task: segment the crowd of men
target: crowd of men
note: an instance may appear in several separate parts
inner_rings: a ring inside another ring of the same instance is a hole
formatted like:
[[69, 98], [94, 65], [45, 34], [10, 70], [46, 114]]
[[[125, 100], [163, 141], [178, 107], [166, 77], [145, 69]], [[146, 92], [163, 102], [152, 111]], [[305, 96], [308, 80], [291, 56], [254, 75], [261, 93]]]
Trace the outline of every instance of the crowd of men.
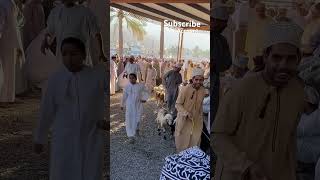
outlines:
[[[156, 85], [163, 84], [166, 90], [167, 110], [176, 117], [175, 143], [178, 152], [193, 146], [200, 146], [204, 130], [212, 133], [211, 148], [217, 157], [215, 178], [223, 180], [254, 179], [290, 180], [296, 179], [309, 180], [320, 179], [319, 116], [319, 95], [320, 85], [319, 81], [320, 45], [320, 1], [297, 1], [291, 9], [270, 7], [256, 0], [252, 0], [235, 7], [232, 3], [222, 0], [214, 3], [211, 13], [212, 44], [211, 58], [213, 85], [205, 87], [211, 89], [210, 94], [213, 104], [211, 118], [206, 118], [208, 122], [203, 122], [203, 105], [206, 94], [203, 81], [210, 82], [209, 73], [209, 63], [194, 63], [190, 61], [169, 61], [139, 57], [113, 57], [110, 66], [111, 77], [110, 82], [111, 94], [124, 87], [117, 80], [129, 78], [134, 85], [135, 79], [140, 83], [144, 83], [150, 93]], [[0, 105], [5, 108], [9, 103], [16, 102], [16, 96], [23, 95], [31, 89], [37, 87], [41, 88], [43, 93], [41, 113], [35, 134], [34, 149], [37, 154], [42, 152], [50, 127], [52, 128], [50, 174], [51, 179], [98, 179], [101, 175], [103, 136], [99, 129], [105, 129], [103, 97], [105, 88], [105, 68], [99, 63], [106, 60], [101, 32], [104, 21], [104, 11], [91, 11], [103, 1], [77, 2], [73, 0], [64, 0], [48, 12], [44, 12], [41, 1], [33, 0], [26, 1], [2, 0], [0, 4]], [[230, 54], [231, 38], [235, 22], [241, 22], [243, 9], [247, 9], [247, 29], [245, 47], [242, 53], [237, 53], [234, 60]]]
[[107, 78], [107, 69], [105, 65], [106, 57], [103, 36], [110, 36], [101, 32], [106, 31], [106, 2], [91, 0], [85, 1], [70, 0], [52, 1], [46, 4], [39, 0], [0, 0], [0, 75], [2, 80], [0, 84], [0, 99], [1, 107], [5, 108], [19, 101], [16, 97], [26, 95], [31, 91], [38, 89], [42, 91], [40, 116], [36, 123], [34, 134], [33, 147], [34, 153], [40, 154], [45, 150], [44, 146], [48, 143], [48, 135], [50, 131], [50, 166], [49, 176], [51, 180], [58, 180], [83, 179], [90, 180], [102, 179], [105, 135], [103, 133], [107, 125], [105, 118], [105, 95], [108, 91]]
[[[116, 92], [126, 88], [127, 84], [129, 84], [129, 74], [135, 74], [139, 83], [144, 85], [149, 94], [153, 94], [154, 87], [161, 85], [165, 88], [165, 106], [166, 112], [170, 113], [177, 122], [179, 126], [175, 126], [177, 151], [179, 152], [193, 146], [200, 146], [200, 141], [203, 131], [206, 132], [203, 138], [207, 145], [201, 147], [208, 147], [209, 133], [208, 133], [210, 126], [207, 120], [203, 122], [203, 108], [204, 98], [208, 98], [209, 94], [204, 87], [209, 88], [209, 83], [210, 63], [205, 61], [201, 62], [197, 62], [181, 60], [178, 61], [170, 59], [164, 60], [163, 59], [145, 58], [140, 56], [136, 57], [131, 56], [129, 57], [120, 58], [116, 55], [111, 58], [110, 66], [111, 78], [110, 84], [111, 94], [115, 94]], [[182, 126], [180, 122], [190, 122], [182, 119], [188, 117], [198, 126], [192, 126], [192, 124], [185, 124]], [[196, 137], [190, 143], [190, 134]], [[187, 95], [191, 97], [190, 102], [185, 100], [190, 98], [183, 97]], [[183, 137], [181, 134], [181, 128], [190, 128], [182, 131]], [[209, 111], [207, 109], [205, 117], [209, 116]], [[209, 107], [208, 99], [204, 106]], [[128, 92], [124, 92], [127, 100]], [[136, 118], [131, 118], [134, 121], [139, 122]], [[128, 130], [131, 132], [135, 132], [137, 130]], [[128, 125], [130, 120], [128, 120], [126, 119]], [[191, 126], [195, 129], [190, 130]], [[196, 78], [200, 75], [200, 79]], [[128, 116], [129, 119], [133, 116]], [[132, 104], [136, 102], [131, 102]]]
[[172, 59], [165, 59], [149, 58], [138, 56], [137, 57], [131, 56], [121, 57], [121, 58], [116, 55], [111, 57], [110, 68], [112, 82], [111, 80], [110, 84], [111, 90], [111, 94], [115, 94], [115, 92], [120, 90], [123, 86], [120, 81], [123, 79], [124, 75], [133, 73], [137, 74], [137, 76], [140, 82], [144, 82], [150, 92], [152, 92], [154, 87], [162, 84], [162, 80], [165, 75], [170, 71], [176, 68], [177, 72], [181, 75], [181, 82], [177, 84], [188, 83], [192, 78], [192, 72], [194, 68], [200, 68], [205, 70], [205, 75], [208, 79], [210, 70], [209, 63], [205, 61], [199, 62], [194, 62], [190, 60], [189, 61], [181, 60], [177, 61]]
[[[291, 8], [271, 7], [257, 0], [252, 0], [236, 5], [222, 0], [214, 3], [211, 15], [211, 25], [213, 33], [213, 43], [211, 53], [213, 68], [213, 93], [212, 97], [213, 105], [213, 119], [211, 137], [211, 149], [214, 154], [212, 161], [216, 172], [211, 175], [220, 180], [254, 179], [273, 180], [319, 180], [320, 176], [319, 126], [320, 122], [319, 113], [319, 82], [320, 14], [320, 1], [296, 1]], [[238, 24], [237, 30], [242, 29], [245, 21], [247, 25], [244, 48], [241, 52], [237, 52], [233, 60], [230, 51], [230, 47], [235, 20]]]
[[61, 48], [61, 44], [64, 38], [69, 37], [76, 37], [82, 40], [86, 44], [86, 48], [90, 51], [86, 60], [86, 64], [94, 65], [101, 61], [106, 60], [103, 50], [101, 32], [106, 26], [104, 22], [106, 18], [104, 8], [99, 8], [99, 4], [103, 6], [105, 2], [90, 0], [85, 2], [81, 1], [71, 0], [51, 1], [51, 3], [43, 3], [42, 0], [3, 0], [0, 4], [0, 46], [1, 82], [0, 101], [2, 108], [8, 105], [19, 101], [19, 97], [23, 96], [36, 89], [45, 89], [48, 77], [52, 73], [60, 66], [62, 61]]

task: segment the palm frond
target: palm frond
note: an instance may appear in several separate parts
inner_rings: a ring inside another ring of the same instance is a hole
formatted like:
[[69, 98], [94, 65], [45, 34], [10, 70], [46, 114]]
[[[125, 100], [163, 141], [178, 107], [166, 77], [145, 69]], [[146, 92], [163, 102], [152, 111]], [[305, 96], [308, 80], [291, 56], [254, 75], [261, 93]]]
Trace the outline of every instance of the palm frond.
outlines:
[[134, 34], [132, 35], [138, 39], [136, 40], [142, 41], [144, 37], [146, 34], [146, 32], [144, 28], [145, 26], [146, 25], [139, 20], [135, 18], [133, 18], [129, 16], [125, 16], [126, 24], [127, 22], [127, 28]]

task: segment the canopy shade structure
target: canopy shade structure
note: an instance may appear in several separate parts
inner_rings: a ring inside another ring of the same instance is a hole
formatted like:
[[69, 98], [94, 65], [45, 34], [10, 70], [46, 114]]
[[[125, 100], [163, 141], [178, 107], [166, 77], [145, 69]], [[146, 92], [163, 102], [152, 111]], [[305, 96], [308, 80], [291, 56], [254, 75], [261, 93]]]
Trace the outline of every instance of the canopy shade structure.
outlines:
[[[168, 1], [160, 0], [140, 0], [142, 1], [134, 0], [111, 0], [111, 6], [125, 11], [157, 21], [162, 22], [166, 20], [173, 22], [189, 22], [191, 21], [200, 23], [200, 29], [209, 29], [210, 21], [210, 5], [209, 0], [166, 0]], [[196, 26], [194, 29], [198, 29]]]

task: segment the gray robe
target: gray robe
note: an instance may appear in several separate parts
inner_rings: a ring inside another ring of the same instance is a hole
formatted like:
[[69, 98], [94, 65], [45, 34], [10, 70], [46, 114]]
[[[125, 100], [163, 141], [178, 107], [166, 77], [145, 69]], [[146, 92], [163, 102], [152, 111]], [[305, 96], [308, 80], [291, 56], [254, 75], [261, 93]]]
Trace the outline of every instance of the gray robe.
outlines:
[[173, 70], [171, 70], [165, 74], [163, 78], [164, 82], [164, 86], [166, 90], [166, 98], [168, 110], [171, 112], [176, 113], [175, 106], [176, 101], [178, 96], [179, 86], [182, 82], [182, 77], [180, 73]]

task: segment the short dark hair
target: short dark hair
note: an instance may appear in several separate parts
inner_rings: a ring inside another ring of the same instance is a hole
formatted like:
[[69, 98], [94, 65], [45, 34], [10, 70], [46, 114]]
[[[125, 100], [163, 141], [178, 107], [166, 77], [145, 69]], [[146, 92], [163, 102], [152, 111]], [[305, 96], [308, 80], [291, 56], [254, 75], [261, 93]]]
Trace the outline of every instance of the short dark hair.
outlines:
[[129, 74], [129, 77], [132, 76], [136, 79], [137, 79], [137, 75], [133, 73]]
[[81, 50], [81, 53], [82, 51], [85, 55], [86, 53], [86, 47], [84, 43], [79, 39], [77, 38], [70, 37], [66, 38], [63, 40], [60, 49], [61, 47], [61, 52], [63, 47], [66, 44], [71, 44], [75, 46]]

